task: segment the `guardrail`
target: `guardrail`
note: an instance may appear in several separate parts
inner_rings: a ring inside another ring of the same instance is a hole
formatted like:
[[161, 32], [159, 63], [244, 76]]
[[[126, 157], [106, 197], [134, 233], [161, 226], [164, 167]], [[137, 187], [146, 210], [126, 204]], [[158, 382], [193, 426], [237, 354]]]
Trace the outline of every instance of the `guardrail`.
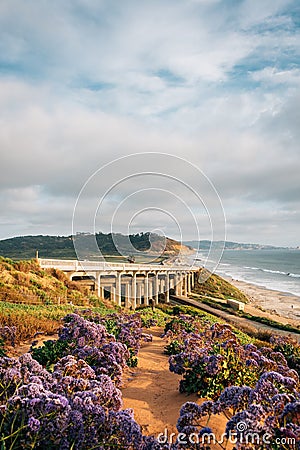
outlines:
[[38, 261], [42, 268], [57, 268], [63, 271], [110, 271], [114, 269], [118, 271], [144, 271], [142, 270], [151, 271], [158, 270], [162, 272], [173, 271], [196, 271], [200, 268], [197, 267], [184, 265], [176, 265], [172, 266], [155, 264], [151, 265], [147, 264], [125, 263], [114, 263], [91, 261], [65, 260], [51, 259], [47, 259], [39, 258]]

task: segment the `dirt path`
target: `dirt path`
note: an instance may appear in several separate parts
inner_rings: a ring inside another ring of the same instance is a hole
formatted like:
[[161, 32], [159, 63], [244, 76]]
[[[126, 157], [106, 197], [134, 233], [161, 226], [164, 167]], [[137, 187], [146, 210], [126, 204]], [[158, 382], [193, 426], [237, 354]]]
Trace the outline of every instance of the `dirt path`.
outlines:
[[[144, 434], [156, 436], [168, 429], [168, 434], [177, 433], [176, 424], [182, 404], [188, 401], [195, 402], [201, 404], [204, 400], [198, 398], [196, 394], [187, 396], [178, 392], [179, 381], [181, 377], [169, 371], [168, 356], [164, 355], [163, 350], [166, 343], [160, 336], [162, 332], [161, 328], [153, 327], [150, 332], [153, 334], [153, 342], [149, 343], [142, 347], [139, 353], [139, 362], [138, 367], [130, 372], [122, 390], [123, 395], [124, 407], [134, 409], [134, 415], [135, 419], [141, 426]], [[222, 433], [225, 428], [226, 420], [224, 416], [212, 417], [209, 426], [214, 430], [218, 430]]]

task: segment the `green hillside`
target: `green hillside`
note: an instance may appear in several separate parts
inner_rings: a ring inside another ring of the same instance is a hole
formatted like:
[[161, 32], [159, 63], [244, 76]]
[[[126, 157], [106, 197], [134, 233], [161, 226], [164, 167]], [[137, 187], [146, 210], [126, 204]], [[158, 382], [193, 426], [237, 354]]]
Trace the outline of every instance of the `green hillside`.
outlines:
[[[193, 289], [194, 293], [202, 295], [222, 299], [233, 298], [242, 302], [247, 303], [248, 301], [247, 297], [237, 288], [227, 281], [221, 277], [215, 274], [212, 274], [205, 269], [200, 269], [199, 274], [199, 279]], [[201, 283], [201, 279], [206, 281], [202, 282]]]
[[95, 250], [95, 238], [101, 254], [116, 257], [122, 255], [138, 255], [140, 251], [145, 254], [151, 247], [152, 253], [163, 254], [166, 256], [175, 255], [182, 251], [185, 253], [192, 253], [191, 248], [187, 247], [172, 239], [156, 235], [151, 234], [151, 244], [150, 241], [150, 233], [140, 233], [127, 236], [121, 234], [103, 233], [96, 233], [96, 235], [82, 233], [75, 236], [43, 236], [45, 235], [15, 237], [8, 239], [0, 240], [0, 255], [13, 259], [30, 259], [35, 258], [37, 250], [40, 258], [78, 259], [74, 247], [74, 240], [76, 244], [76, 248], [80, 248], [80, 259], [99, 259], [99, 251]]

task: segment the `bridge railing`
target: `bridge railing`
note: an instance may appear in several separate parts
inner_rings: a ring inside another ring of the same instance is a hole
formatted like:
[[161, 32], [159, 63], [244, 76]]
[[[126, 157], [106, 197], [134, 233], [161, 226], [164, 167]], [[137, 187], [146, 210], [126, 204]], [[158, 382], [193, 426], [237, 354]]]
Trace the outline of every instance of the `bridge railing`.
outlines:
[[109, 271], [113, 270], [122, 271], [156, 271], [158, 270], [162, 272], [175, 271], [197, 271], [199, 267], [192, 265], [194, 266], [182, 265], [174, 265], [170, 266], [166, 265], [153, 264], [119, 263], [112, 263], [96, 261], [87, 261], [69, 260], [49, 259], [39, 258], [38, 260], [41, 267], [44, 268], [56, 268], [65, 271]]

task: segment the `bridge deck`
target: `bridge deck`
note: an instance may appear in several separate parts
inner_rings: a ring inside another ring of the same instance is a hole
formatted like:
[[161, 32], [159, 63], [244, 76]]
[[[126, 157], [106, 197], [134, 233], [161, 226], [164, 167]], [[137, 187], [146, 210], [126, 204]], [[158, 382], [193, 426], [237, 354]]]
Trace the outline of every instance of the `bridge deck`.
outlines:
[[48, 268], [53, 267], [65, 271], [112, 271], [110, 270], [119, 271], [159, 271], [163, 272], [176, 271], [199, 271], [199, 266], [177, 265], [144, 264], [128, 263], [112, 263], [104, 261], [85, 261], [71, 260], [49, 259], [39, 258], [39, 263], [42, 268]]

